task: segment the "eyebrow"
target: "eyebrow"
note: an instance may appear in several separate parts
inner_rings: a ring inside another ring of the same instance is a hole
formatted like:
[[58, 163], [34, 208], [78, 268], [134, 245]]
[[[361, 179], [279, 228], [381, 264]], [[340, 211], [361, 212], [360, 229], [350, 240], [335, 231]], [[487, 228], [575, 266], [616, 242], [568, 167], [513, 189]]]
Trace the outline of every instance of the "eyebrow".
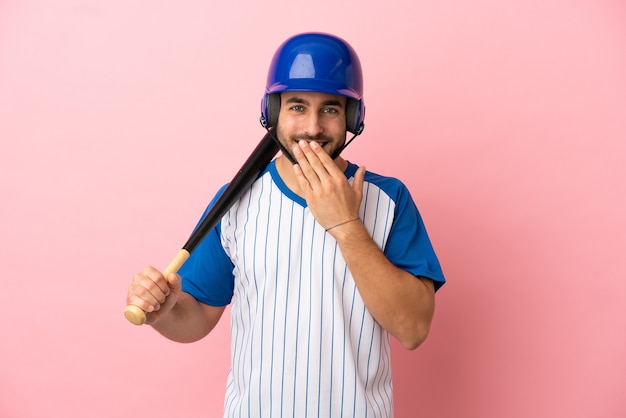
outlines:
[[[309, 102], [301, 98], [297, 97], [291, 97], [285, 102], [288, 103], [304, 104], [308, 105], [310, 103]], [[343, 107], [341, 102], [337, 100], [327, 100], [322, 103], [323, 106], [332, 106]]]

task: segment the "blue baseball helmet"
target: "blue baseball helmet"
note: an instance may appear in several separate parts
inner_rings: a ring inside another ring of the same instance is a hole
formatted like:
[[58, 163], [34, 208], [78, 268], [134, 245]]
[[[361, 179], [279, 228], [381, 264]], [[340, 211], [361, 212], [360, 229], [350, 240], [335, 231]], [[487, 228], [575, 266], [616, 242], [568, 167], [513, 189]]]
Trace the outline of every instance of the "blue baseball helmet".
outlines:
[[303, 33], [287, 39], [277, 50], [272, 60], [268, 73], [265, 94], [261, 102], [261, 123], [268, 128], [276, 125], [280, 108], [280, 93], [290, 91], [320, 92], [339, 95], [347, 97], [346, 116], [346, 130], [358, 135], [363, 130], [365, 109], [363, 98], [363, 79], [360, 61], [354, 49], [345, 41], [338, 37], [323, 33]]

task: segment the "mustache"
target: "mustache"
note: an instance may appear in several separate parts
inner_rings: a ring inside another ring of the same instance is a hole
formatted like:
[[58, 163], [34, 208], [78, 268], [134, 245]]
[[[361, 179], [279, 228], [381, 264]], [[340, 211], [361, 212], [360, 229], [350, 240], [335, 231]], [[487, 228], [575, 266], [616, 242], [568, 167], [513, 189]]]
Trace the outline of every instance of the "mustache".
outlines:
[[322, 134], [318, 134], [314, 136], [309, 135], [305, 134], [299, 134], [291, 137], [292, 140], [296, 142], [301, 140], [312, 141], [330, 142], [332, 141], [332, 137]]

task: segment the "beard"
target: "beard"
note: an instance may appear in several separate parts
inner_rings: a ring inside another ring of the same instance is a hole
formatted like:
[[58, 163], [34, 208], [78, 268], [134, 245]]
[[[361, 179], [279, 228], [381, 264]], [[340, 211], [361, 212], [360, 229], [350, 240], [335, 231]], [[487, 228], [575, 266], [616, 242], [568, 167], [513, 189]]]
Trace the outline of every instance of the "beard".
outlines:
[[291, 161], [295, 161], [295, 158], [291, 150], [293, 146], [297, 144], [300, 140], [304, 140], [308, 142], [316, 141], [333, 160], [337, 158], [343, 149], [346, 139], [346, 134], [339, 138], [334, 138], [328, 135], [320, 134], [313, 136], [305, 134], [298, 134], [287, 137], [280, 128], [277, 128], [277, 138], [283, 146], [282, 153], [288, 153]]

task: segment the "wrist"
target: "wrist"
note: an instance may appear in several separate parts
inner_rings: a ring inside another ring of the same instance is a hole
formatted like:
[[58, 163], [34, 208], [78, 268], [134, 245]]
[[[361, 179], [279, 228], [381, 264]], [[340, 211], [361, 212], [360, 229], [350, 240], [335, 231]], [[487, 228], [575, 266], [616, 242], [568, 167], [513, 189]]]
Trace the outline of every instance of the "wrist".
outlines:
[[325, 229], [326, 232], [328, 232], [338, 227], [340, 227], [351, 222], [358, 221], [361, 219], [357, 216], [354, 217], [333, 225]]
[[357, 220], [352, 220], [329, 230], [328, 232], [341, 246], [348, 244], [354, 240], [361, 241], [368, 238], [371, 238], [360, 218], [355, 219]]

